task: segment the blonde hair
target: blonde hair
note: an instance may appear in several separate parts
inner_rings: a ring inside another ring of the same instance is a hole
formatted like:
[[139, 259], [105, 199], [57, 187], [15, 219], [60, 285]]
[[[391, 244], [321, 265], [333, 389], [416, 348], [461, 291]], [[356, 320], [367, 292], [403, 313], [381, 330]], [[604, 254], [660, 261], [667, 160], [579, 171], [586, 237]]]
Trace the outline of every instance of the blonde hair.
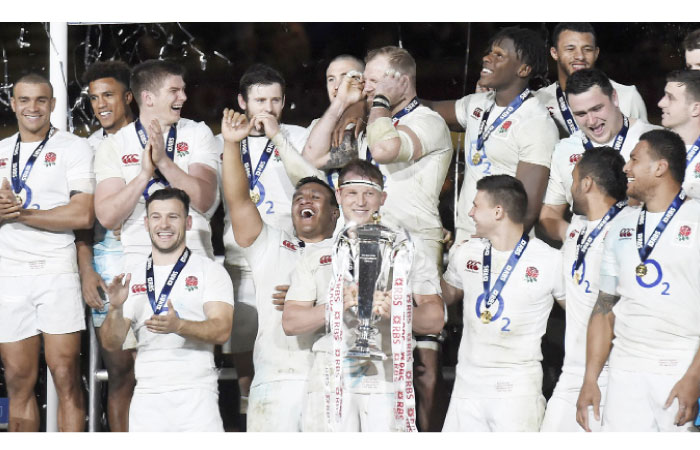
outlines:
[[365, 59], [366, 64], [379, 56], [385, 56], [389, 62], [391, 68], [402, 74], [408, 75], [411, 81], [415, 84], [416, 80], [416, 64], [414, 59], [407, 50], [394, 46], [387, 46], [369, 51]]

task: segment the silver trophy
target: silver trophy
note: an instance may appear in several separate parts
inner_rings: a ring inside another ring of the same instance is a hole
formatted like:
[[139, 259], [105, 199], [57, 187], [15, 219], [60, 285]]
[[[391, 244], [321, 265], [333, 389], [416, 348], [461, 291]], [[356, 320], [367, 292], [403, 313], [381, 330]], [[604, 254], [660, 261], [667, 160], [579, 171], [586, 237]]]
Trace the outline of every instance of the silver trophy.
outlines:
[[396, 231], [380, 223], [379, 215], [375, 212], [374, 223], [357, 226], [346, 227], [340, 235], [337, 241], [337, 246], [347, 246], [349, 250], [349, 267], [344, 267], [346, 278], [354, 281], [358, 287], [358, 304], [350, 310], [356, 315], [359, 323], [353, 330], [357, 336], [355, 342], [345, 355], [350, 358], [361, 359], [384, 360], [388, 357], [377, 344], [375, 338], [379, 330], [373, 325], [379, 321], [380, 317], [372, 312], [375, 292], [384, 292], [390, 290], [392, 286], [394, 260], [399, 251], [413, 252], [413, 246], [408, 233], [403, 229]]

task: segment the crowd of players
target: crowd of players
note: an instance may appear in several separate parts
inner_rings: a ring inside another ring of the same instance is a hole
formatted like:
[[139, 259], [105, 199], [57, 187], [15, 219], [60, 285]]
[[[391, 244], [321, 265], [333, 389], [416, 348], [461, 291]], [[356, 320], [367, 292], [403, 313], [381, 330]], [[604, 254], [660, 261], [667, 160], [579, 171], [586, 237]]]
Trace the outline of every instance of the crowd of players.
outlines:
[[[11, 101], [19, 132], [0, 142], [0, 350], [10, 402], [9, 431], [38, 431], [39, 413], [34, 394], [41, 344], [59, 396], [58, 424], [61, 431], [83, 431], [85, 410], [79, 374], [80, 332], [85, 329], [84, 304], [90, 307], [108, 377], [108, 420], [111, 431], [222, 431], [213, 347], [230, 341], [249, 431], [689, 431], [697, 414], [700, 380], [700, 156], [700, 29], [684, 40], [687, 69], [668, 73], [660, 107], [662, 126], [647, 123], [647, 108], [635, 87], [618, 84], [594, 67], [599, 54], [594, 28], [583, 22], [556, 25], [549, 54], [557, 62], [557, 82], [538, 87], [547, 72], [546, 46], [536, 32], [516, 27], [504, 28], [491, 38], [475, 93], [453, 101], [418, 99], [415, 62], [407, 50], [390, 46], [371, 50], [364, 60], [341, 54], [326, 69], [329, 108], [307, 128], [280, 123], [285, 103], [285, 78], [266, 65], [252, 65], [240, 79], [237, 110], [225, 109], [218, 137], [204, 124], [180, 116], [187, 97], [183, 67], [170, 61], [150, 60], [131, 68], [119, 61], [96, 62], [84, 75], [92, 108], [101, 127], [87, 140], [52, 127], [53, 88], [41, 74], [26, 74], [15, 82]], [[415, 256], [393, 267], [409, 280], [375, 295], [372, 307], [385, 360], [343, 358], [354, 337], [358, 286], [333, 268], [339, 257], [333, 238], [348, 224], [373, 224], [379, 212], [383, 225], [406, 228], [416, 246]], [[445, 323], [445, 306], [462, 300], [464, 329], [448, 410], [437, 394], [439, 335]], [[541, 340], [555, 299], [566, 311], [565, 362], [549, 403], [542, 394]], [[454, 246], [439, 217], [439, 196], [454, 154], [450, 130], [466, 134], [464, 180], [459, 196]], [[214, 262], [210, 220], [221, 201], [225, 208], [225, 265]], [[450, 248], [445, 271], [443, 252]]]

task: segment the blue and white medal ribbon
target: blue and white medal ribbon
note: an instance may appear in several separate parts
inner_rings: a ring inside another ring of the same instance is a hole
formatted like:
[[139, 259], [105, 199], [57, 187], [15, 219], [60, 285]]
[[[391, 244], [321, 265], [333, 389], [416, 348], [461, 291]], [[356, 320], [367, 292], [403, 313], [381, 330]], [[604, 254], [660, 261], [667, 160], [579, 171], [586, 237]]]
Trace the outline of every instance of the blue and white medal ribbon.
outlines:
[[[529, 240], [527, 233], [523, 233], [522, 237], [512, 252], [506, 264], [501, 271], [492, 289], [490, 288], [491, 268], [491, 243], [487, 241], [483, 253], [482, 267], [483, 293], [477, 300], [476, 306], [477, 316], [485, 324], [497, 319], [500, 315], [503, 309], [503, 300], [501, 294], [517, 263], [527, 247]], [[488, 309], [500, 298], [500, 303], [498, 311], [494, 316]], [[480, 303], [486, 299], [484, 312], [480, 312]]]
[[254, 189], [266, 167], [272, 153], [275, 148], [274, 144], [269, 138], [254, 172], [252, 172], [252, 165], [250, 153], [248, 146], [248, 138], [246, 137], [241, 143], [240, 150], [243, 164], [249, 183], [249, 188], [251, 200], [258, 206], [262, 203], [263, 199], [260, 194], [256, 193]]
[[668, 224], [678, 211], [680, 207], [683, 203], [686, 197], [685, 192], [681, 189], [664, 214], [661, 220], [651, 235], [648, 241], [645, 242], [645, 236], [644, 236], [646, 216], [646, 205], [642, 207], [638, 220], [636, 236], [636, 246], [640, 257], [641, 263], [636, 267], [635, 272], [638, 278], [644, 277], [648, 271], [646, 263], [651, 253], [659, 241], [661, 236]]
[[[621, 151], [626, 138], [627, 133], [629, 129], [629, 121], [628, 117], [623, 115], [623, 125], [613, 142], [612, 148], [619, 152]], [[588, 150], [594, 147], [593, 143], [588, 139], [584, 132], [582, 134], [582, 138], [583, 144], [585, 149]]]
[[[12, 157], [11, 176], [11, 185], [16, 197], [22, 204], [22, 208], [27, 208], [31, 203], [31, 190], [27, 184], [27, 180], [39, 155], [40, 155], [48, 141], [55, 131], [54, 127], [51, 125], [45, 137], [33, 152], [27, 161], [20, 177], [19, 172], [19, 165], [21, 142], [21, 135], [18, 133]], [[20, 195], [23, 189], [26, 193], [26, 198], [22, 199]]]
[[693, 145], [687, 152], [686, 159], [686, 168], [690, 165], [696, 156], [700, 151], [700, 137], [698, 137], [698, 138]]
[[578, 284], [581, 284], [582, 280], [581, 276], [577, 271], [582, 264], [589, 249], [596, 238], [608, 223], [623, 209], [627, 206], [627, 200], [623, 200], [613, 205], [607, 212], [582, 245], [583, 237], [586, 232], [586, 226], [580, 231], [576, 246], [577, 252], [577, 256], [572, 269], [572, 275]]
[[564, 95], [558, 82], [556, 82], [556, 97], [558, 105], [570, 134], [573, 134], [579, 129], [574, 119], [567, 101]]
[[478, 133], [475, 151], [474, 155], [472, 157], [472, 163], [477, 166], [486, 157], [484, 147], [485, 143], [493, 132], [509, 117], [518, 110], [531, 94], [529, 88], [525, 88], [506, 108], [492, 124], [487, 129], [487, 122], [491, 112], [496, 105], [495, 101], [487, 111], [483, 114]]
[[167, 302], [168, 298], [177, 279], [190, 258], [191, 252], [186, 246], [183, 252], [171, 271], [162, 289], [157, 301], [155, 295], [155, 285], [152, 254], [147, 258], [146, 273], [146, 277], [147, 293], [150, 304], [155, 315], [159, 315], [162, 311]]

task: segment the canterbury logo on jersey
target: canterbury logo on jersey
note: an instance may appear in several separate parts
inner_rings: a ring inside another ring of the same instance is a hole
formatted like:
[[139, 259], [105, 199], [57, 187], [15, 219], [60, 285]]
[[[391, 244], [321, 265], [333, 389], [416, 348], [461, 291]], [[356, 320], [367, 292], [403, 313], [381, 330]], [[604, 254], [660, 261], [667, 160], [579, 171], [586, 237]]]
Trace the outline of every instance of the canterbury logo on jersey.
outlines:
[[483, 111], [481, 108], [475, 108], [472, 113], [472, 117], [476, 119], [480, 119], [482, 115]]
[[332, 260], [332, 256], [330, 255], [325, 255], [320, 257], [319, 264], [322, 265], [326, 265], [331, 264]]
[[572, 154], [569, 159], [570, 165], [574, 165], [581, 159], [582, 155], [583, 154]]
[[142, 294], [147, 292], [146, 284], [145, 283], [143, 284], [138, 284], [132, 285], [131, 290], [132, 293], [137, 294]]
[[121, 159], [124, 165], [134, 165], [139, 164], [140, 160], [139, 159], [139, 155], [135, 154], [132, 154], [128, 155], [123, 155]]
[[481, 263], [480, 261], [472, 260], [468, 260], [466, 264], [466, 270], [471, 272], [475, 272], [478, 273], [480, 269], [480, 265]]
[[291, 242], [287, 240], [284, 240], [282, 243], [282, 247], [292, 251], [296, 251], [297, 250], [297, 246]]
[[634, 229], [632, 228], [624, 228], [620, 230], [619, 237], [621, 239], [630, 239], [632, 238], [634, 233]]

